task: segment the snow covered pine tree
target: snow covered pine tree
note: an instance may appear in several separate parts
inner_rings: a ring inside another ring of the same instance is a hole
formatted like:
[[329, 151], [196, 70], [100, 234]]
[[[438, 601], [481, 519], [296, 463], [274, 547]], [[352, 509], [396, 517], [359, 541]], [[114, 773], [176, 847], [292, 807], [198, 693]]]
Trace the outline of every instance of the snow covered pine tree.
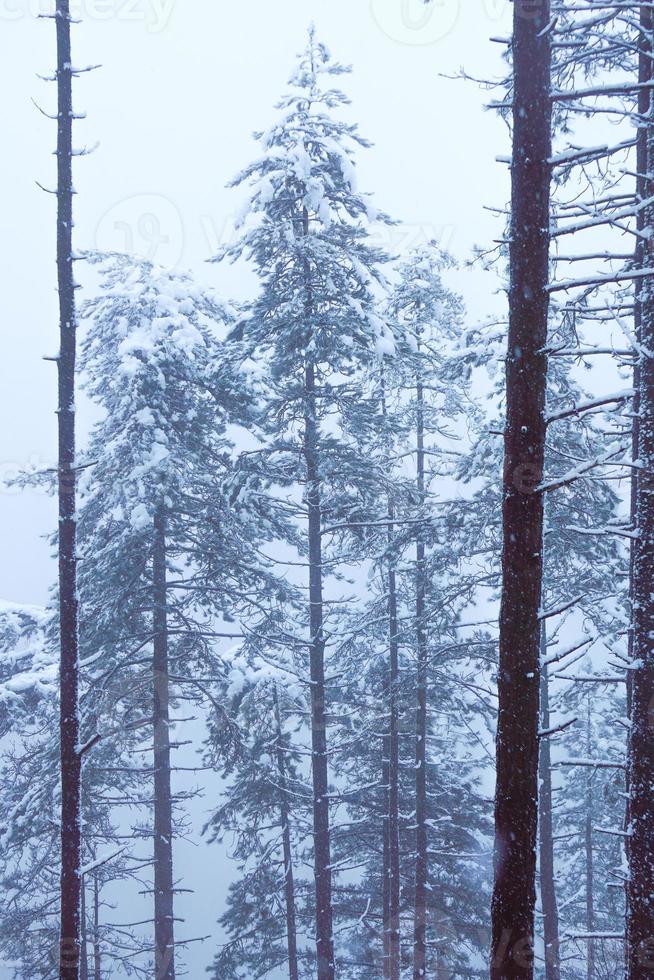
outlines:
[[221, 616], [232, 617], [252, 600], [259, 608], [281, 589], [253, 555], [258, 533], [267, 538], [276, 534], [258, 478], [240, 472], [233, 462], [226, 426], [239, 418], [253, 397], [235, 347], [219, 342], [232, 320], [232, 312], [188, 277], [124, 256], [99, 257], [104, 277], [100, 295], [86, 303], [83, 312], [90, 326], [84, 341], [83, 358], [87, 388], [105, 414], [92, 433], [83, 485], [78, 531], [85, 556], [79, 583], [86, 607], [83, 641], [89, 667], [87, 680], [101, 720], [111, 710], [113, 727], [132, 732], [140, 726], [153, 734], [153, 799], [155, 967], [159, 980], [173, 980], [175, 973], [174, 894], [173, 851], [175, 795], [171, 784], [172, 706], [181, 695], [205, 699], [203, 679], [223, 672], [218, 640], [240, 635], [217, 626]]
[[375, 311], [384, 280], [377, 268], [384, 255], [369, 244], [367, 222], [379, 217], [366, 197], [357, 191], [352, 150], [367, 145], [354, 126], [338, 120], [333, 111], [348, 103], [344, 94], [323, 84], [347, 70], [337, 63], [311, 30], [308, 44], [291, 79], [291, 92], [281, 100], [282, 119], [258, 138], [264, 154], [238, 177], [234, 184], [249, 183], [251, 193], [243, 213], [244, 230], [238, 241], [224, 250], [217, 258], [251, 256], [261, 281], [260, 293], [243, 325], [243, 342], [269, 365], [271, 381], [266, 415], [277, 424], [271, 444], [295, 469], [294, 481], [304, 491], [305, 546], [309, 567], [308, 611], [316, 913], [317, 980], [332, 980], [335, 976], [328, 750], [328, 693], [325, 668], [327, 634], [324, 605], [326, 518], [342, 530], [351, 519], [352, 486], [362, 479], [362, 462], [348, 450], [349, 436], [344, 416], [349, 401], [357, 402], [351, 379], [372, 357], [392, 350], [392, 337]]

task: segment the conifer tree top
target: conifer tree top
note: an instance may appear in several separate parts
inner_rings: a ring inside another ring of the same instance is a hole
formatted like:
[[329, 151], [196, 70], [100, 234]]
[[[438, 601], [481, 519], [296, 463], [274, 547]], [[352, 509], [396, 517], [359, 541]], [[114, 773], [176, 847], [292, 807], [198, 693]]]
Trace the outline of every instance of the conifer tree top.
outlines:
[[121, 500], [121, 509], [128, 513], [135, 528], [149, 525], [156, 506], [189, 485], [190, 475], [198, 470], [193, 453], [200, 448], [203, 429], [213, 430], [213, 447], [219, 451], [225, 424], [224, 414], [217, 411], [213, 389], [219, 385], [215, 378], [220, 347], [214, 340], [215, 329], [230, 321], [230, 311], [207, 290], [195, 284], [188, 275], [127, 256], [115, 255], [102, 258], [103, 289], [81, 309], [88, 327], [81, 354], [88, 392], [107, 414], [94, 428], [91, 448], [95, 463], [83, 482], [84, 495], [110, 495]]
[[272, 128], [254, 134], [263, 153], [238, 175], [231, 186], [246, 185], [248, 193], [236, 223], [240, 231], [237, 241], [221, 251], [215, 259], [245, 257], [254, 263], [262, 284], [260, 297], [252, 304], [246, 330], [249, 342], [272, 351], [272, 371], [279, 377], [295, 377], [306, 355], [317, 365], [350, 375], [358, 359], [393, 352], [393, 336], [376, 312], [380, 300], [386, 293], [387, 281], [380, 267], [389, 257], [371, 241], [371, 223], [390, 221], [373, 207], [369, 196], [358, 190], [355, 162], [356, 149], [369, 146], [355, 125], [339, 119], [338, 110], [350, 102], [344, 93], [329, 84], [331, 78], [348, 72], [317, 39], [312, 28], [306, 49], [299, 57], [285, 96], [278, 104], [281, 115]]

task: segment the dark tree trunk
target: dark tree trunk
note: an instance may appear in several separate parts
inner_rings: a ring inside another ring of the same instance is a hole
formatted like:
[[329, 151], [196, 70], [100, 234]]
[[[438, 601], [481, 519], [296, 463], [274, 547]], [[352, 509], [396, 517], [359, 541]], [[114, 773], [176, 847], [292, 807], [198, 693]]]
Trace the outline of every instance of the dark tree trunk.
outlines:
[[[415, 726], [416, 745], [415, 752], [415, 805], [416, 827], [414, 941], [413, 980], [423, 980], [427, 974], [427, 950], [426, 939], [428, 880], [427, 797], [426, 770], [427, 754], [426, 750], [427, 732], [427, 640], [425, 618], [426, 590], [425, 543], [419, 531], [416, 547], [415, 585], [416, 589], [416, 703]], [[418, 378], [417, 387], [416, 439], [417, 451], [417, 488], [420, 501], [424, 507], [425, 485], [424, 417], [424, 391], [422, 382]]]
[[60, 698], [61, 834], [60, 980], [78, 980], [80, 961], [81, 837], [81, 758], [79, 748], [79, 675], [76, 530], [75, 411], [76, 321], [72, 239], [73, 216], [72, 151], [72, 69], [69, 0], [57, 0], [56, 11], [58, 108], [57, 113], [57, 266], [60, 321], [60, 347], [58, 359], [58, 476], [59, 534]]
[[[593, 820], [593, 771], [590, 767], [587, 771], [585, 819], [585, 868], [586, 930], [589, 935], [593, 934], [595, 930], [594, 888]], [[587, 950], [587, 980], [593, 980], [595, 972], [595, 950], [593, 940], [589, 938]], [[592, 754], [591, 709], [590, 699], [589, 698], [587, 714], [586, 751], [587, 758], [591, 758]]]
[[383, 839], [382, 862], [382, 888], [383, 926], [382, 939], [383, 943], [382, 964], [382, 972], [383, 980], [390, 980], [390, 849], [389, 816], [390, 804], [389, 800], [390, 780], [390, 752], [388, 734], [384, 740], [384, 745], [382, 765], [382, 782], [384, 789]]
[[[395, 508], [393, 500], [389, 496], [388, 507], [389, 528], [388, 537], [389, 556], [387, 589], [388, 601], [388, 614], [389, 658], [387, 706], [388, 710], [388, 730], [384, 745], [384, 755], [382, 773], [385, 797], [383, 856], [383, 880], [384, 950], [383, 973], [385, 980], [399, 980], [401, 969], [400, 876], [399, 807], [399, 712], [398, 708], [399, 682], [399, 649], [397, 575], [393, 550]], [[387, 417], [385, 378], [382, 376], [381, 394], [383, 419]]]
[[289, 809], [285, 749], [277, 690], [275, 686], [273, 697], [277, 732], [276, 751], [276, 756], [279, 784], [281, 793], [280, 814], [282, 833], [284, 870], [284, 881], [286, 912], [287, 943], [289, 970], [289, 980], [298, 980], [297, 938], [294, 877], [290, 829], [290, 807]]
[[100, 917], [100, 892], [98, 878], [94, 876], [94, 937], [93, 941], [94, 949], [94, 980], [102, 980], [101, 957]]
[[171, 763], [169, 701], [168, 626], [167, 617], [166, 517], [161, 509], [155, 516], [153, 550], [153, 734], [154, 756], [154, 872], [155, 980], [175, 980], [174, 915], [174, 881], [173, 877]]
[[510, 258], [509, 330], [506, 372], [507, 410], [504, 457], [502, 590], [498, 684], [497, 775], [495, 807], [495, 875], [492, 908], [491, 979], [533, 978], [533, 946], [537, 825], [540, 620], [542, 575], [543, 499], [537, 488], [543, 473], [546, 426], [544, 415], [547, 372], [548, 281], [551, 126], [551, 56], [549, 0], [515, 0], [512, 54], [514, 69], [513, 110], [512, 208]]
[[[306, 499], [308, 514], [309, 596], [312, 767], [313, 801], [314, 869], [316, 905], [317, 980], [334, 980], [335, 969], [334, 958], [330, 822], [325, 675], [325, 643], [323, 623], [322, 508], [322, 496], [320, 462], [320, 442], [315, 363], [307, 358], [304, 369], [304, 452], [306, 471]], [[313, 296], [310, 264], [306, 258], [304, 264], [305, 287], [304, 310], [307, 334], [312, 334]], [[307, 209], [303, 207], [301, 221], [302, 235], [309, 235], [309, 217]]]
[[308, 362], [305, 369], [305, 417], [304, 448], [307, 478], [308, 538], [310, 572], [309, 591], [310, 613], [310, 644], [311, 711], [314, 847], [314, 867], [316, 902], [317, 980], [334, 980], [332, 888], [327, 745], [324, 659], [322, 537], [321, 479], [319, 464], [319, 437], [314, 364]]
[[82, 878], [80, 911], [81, 919], [81, 945], [80, 968], [80, 980], [89, 980], [88, 965], [88, 945], [87, 934], [88, 930], [87, 921], [86, 898], [86, 880]]
[[[396, 572], [392, 558], [389, 566], [388, 585], [389, 646], [390, 657], [389, 688], [388, 784], [387, 805], [388, 857], [388, 917], [385, 924], [388, 937], [389, 980], [400, 980], [401, 956], [400, 913], [400, 853], [399, 830], [399, 724], [398, 707], [399, 659], [397, 580]], [[389, 519], [394, 520], [394, 507], [389, 508]]]
[[[654, 781], [654, 492], [654, 362], [648, 353], [641, 353], [636, 373], [638, 418], [636, 454], [642, 465], [635, 487], [635, 510], [637, 534], [633, 547], [632, 578], [632, 655], [639, 668], [629, 672], [631, 719], [628, 766], [630, 836], [628, 842], [629, 879], [627, 885], [627, 975], [632, 980], [653, 976], [654, 966], [654, 799], [652, 793]], [[638, 141], [638, 168], [640, 174], [651, 174], [654, 166], [654, 119], [651, 90], [640, 93], [639, 105], [641, 120]], [[652, 278], [643, 281], [637, 293], [636, 324], [641, 351], [647, 352], [654, 341], [654, 299]], [[653, 75], [652, 56], [654, 25], [652, 10], [641, 6], [640, 15], [641, 30], [640, 81], [649, 82]], [[654, 239], [642, 239], [637, 258], [645, 268], [654, 260]], [[640, 177], [637, 193], [641, 199], [652, 194], [653, 179]], [[654, 228], [654, 209], [650, 206], [642, 213], [642, 228]]]
[[[543, 922], [545, 959], [545, 980], [560, 980], [559, 922], [556, 889], [554, 859], [552, 783], [551, 766], [551, 750], [549, 738], [543, 737], [540, 742], [539, 770], [540, 774], [539, 819], [540, 881]], [[543, 665], [541, 677], [541, 729], [546, 732], [550, 727], [549, 681], [547, 665]], [[547, 648], [547, 637], [546, 628], [543, 623], [541, 645], [542, 655], [544, 660]]]

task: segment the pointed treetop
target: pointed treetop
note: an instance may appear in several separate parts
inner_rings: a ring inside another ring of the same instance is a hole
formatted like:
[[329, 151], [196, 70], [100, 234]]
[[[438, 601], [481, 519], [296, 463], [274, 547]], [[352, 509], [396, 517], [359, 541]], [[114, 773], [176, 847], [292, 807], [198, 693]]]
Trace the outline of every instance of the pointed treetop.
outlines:
[[[308, 48], [301, 54], [290, 92], [281, 104], [281, 117], [267, 132], [254, 134], [263, 152], [231, 184], [247, 186], [247, 197], [235, 223], [240, 236], [220, 251], [214, 260], [244, 257], [253, 261], [262, 278], [263, 289], [243, 333], [263, 344], [275, 343], [275, 369], [281, 377], [298, 369], [297, 351], [308, 351], [317, 363], [328, 365], [333, 372], [350, 372], [356, 359], [352, 351], [389, 353], [393, 350], [392, 334], [377, 313], [378, 302], [387, 295], [387, 282], [382, 267], [389, 255], [375, 244], [369, 231], [373, 223], [390, 221], [357, 186], [356, 159], [358, 149], [369, 145], [353, 123], [342, 121], [338, 109], [350, 100], [335, 89], [321, 90], [322, 76], [345, 72], [310, 30]], [[307, 286], [313, 312], [307, 313]]]
[[[306, 46], [297, 57], [297, 63], [289, 79], [289, 84], [295, 89], [300, 89], [302, 93], [300, 97], [306, 110], [316, 103], [321, 103], [329, 105], [348, 104], [350, 100], [341, 91], [332, 89], [322, 91], [322, 76], [334, 76], [351, 73], [351, 68], [333, 60], [330, 50], [317, 36], [315, 24], [311, 23], [308, 30], [308, 38]], [[285, 108], [298, 102], [298, 93], [291, 93], [283, 99], [279, 107]]]

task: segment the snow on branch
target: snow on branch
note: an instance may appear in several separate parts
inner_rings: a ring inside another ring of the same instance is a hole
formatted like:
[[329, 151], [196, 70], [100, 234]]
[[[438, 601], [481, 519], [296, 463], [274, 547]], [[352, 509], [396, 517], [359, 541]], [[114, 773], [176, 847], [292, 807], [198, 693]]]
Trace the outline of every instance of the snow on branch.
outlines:
[[550, 610], [540, 609], [538, 619], [544, 621], [562, 614], [577, 605], [586, 597], [586, 593], [584, 593], [561, 605]]
[[630, 388], [610, 394], [600, 398], [580, 403], [570, 408], [551, 415], [546, 418], [547, 424], [573, 417], [578, 417], [597, 408], [612, 404], [622, 404], [634, 397], [635, 393], [634, 389]]
[[562, 732], [566, 730], [577, 722], [579, 717], [574, 716], [554, 726], [550, 727], [550, 728], [538, 731], [538, 738], [546, 738]]
[[[568, 280], [558, 283], [550, 283], [546, 286], [546, 290], [549, 294], [559, 291], [566, 291], [570, 289], [588, 286], [596, 286], [626, 281], [643, 279], [654, 276], [654, 268], [639, 269], [626, 270], [612, 274], [602, 275], [573, 280]], [[564, 232], [569, 233], [570, 229], [566, 228]]]
[[564, 767], [575, 767], [599, 769], [609, 769], [626, 770], [625, 763], [612, 762], [607, 760], [603, 760], [584, 758], [564, 758], [557, 763], [551, 768]]
[[623, 453], [623, 448], [617, 449], [611, 449], [604, 454], [591, 460], [587, 461], [572, 469], [562, 476], [553, 480], [540, 484], [537, 488], [538, 491], [544, 493], [560, 489], [569, 485], [581, 478], [585, 476], [593, 470], [601, 466], [614, 462], [616, 457]]

